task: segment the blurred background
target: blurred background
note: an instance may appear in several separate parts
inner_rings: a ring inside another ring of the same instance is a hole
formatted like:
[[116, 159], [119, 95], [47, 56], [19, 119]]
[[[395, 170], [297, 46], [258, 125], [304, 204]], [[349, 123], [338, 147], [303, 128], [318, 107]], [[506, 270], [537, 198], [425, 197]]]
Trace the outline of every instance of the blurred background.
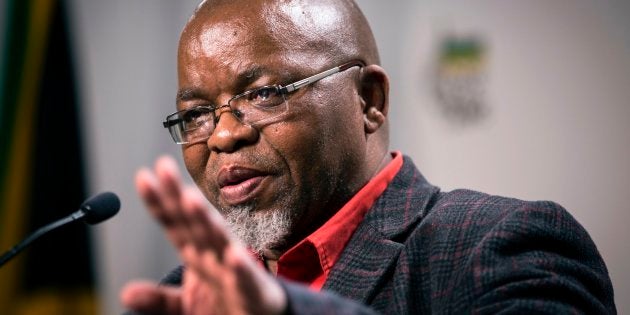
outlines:
[[[619, 314], [630, 313], [630, 230], [630, 207], [626, 199], [630, 191], [630, 2], [623, 0], [583, 0], [533, 1], [467, 0], [379, 1], [357, 0], [374, 29], [384, 67], [391, 76], [391, 147], [410, 155], [427, 178], [444, 190], [467, 188], [530, 200], [552, 199], [567, 208], [589, 231], [609, 267]], [[179, 33], [199, 1], [135, 0], [0, 0], [0, 33], [1, 69], [0, 101], [0, 252], [8, 249], [35, 228], [75, 210], [85, 197], [107, 189], [119, 193], [123, 206], [120, 214], [104, 224], [90, 228], [80, 224], [51, 234], [0, 270], [0, 314], [116, 314], [122, 311], [117, 298], [119, 289], [132, 278], [158, 279], [177, 264], [176, 257], [134, 193], [133, 176], [139, 167], [151, 165], [160, 154], [179, 156], [179, 149], [160, 124], [166, 114], [173, 112], [176, 88], [176, 47]]]

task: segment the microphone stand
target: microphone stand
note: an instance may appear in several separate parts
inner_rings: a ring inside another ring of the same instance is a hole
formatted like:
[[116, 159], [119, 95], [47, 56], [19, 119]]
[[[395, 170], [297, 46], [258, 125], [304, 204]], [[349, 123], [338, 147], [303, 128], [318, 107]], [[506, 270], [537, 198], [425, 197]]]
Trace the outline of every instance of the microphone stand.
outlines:
[[82, 210], [79, 210], [66, 217], [42, 227], [37, 230], [21, 242], [8, 251], [3, 254], [0, 258], [0, 268], [7, 262], [19, 253], [31, 243], [43, 235], [59, 227], [80, 219], [85, 216], [86, 213]]

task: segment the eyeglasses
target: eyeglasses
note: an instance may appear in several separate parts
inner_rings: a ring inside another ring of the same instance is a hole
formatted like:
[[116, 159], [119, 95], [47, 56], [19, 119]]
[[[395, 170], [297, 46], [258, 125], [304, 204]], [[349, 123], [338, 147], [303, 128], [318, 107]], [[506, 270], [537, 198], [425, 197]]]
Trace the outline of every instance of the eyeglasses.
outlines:
[[211, 136], [219, 120], [221, 113], [230, 112], [243, 124], [250, 125], [263, 122], [276, 117], [288, 111], [288, 103], [286, 99], [286, 95], [329, 76], [346, 70], [353, 67], [362, 67], [366, 64], [360, 60], [353, 60], [341, 65], [284, 86], [280, 85], [271, 85], [259, 87], [234, 96], [224, 105], [217, 106], [207, 105], [202, 105], [176, 112], [166, 117], [163, 126], [168, 129], [174, 141], [178, 144], [183, 144], [206, 140]]

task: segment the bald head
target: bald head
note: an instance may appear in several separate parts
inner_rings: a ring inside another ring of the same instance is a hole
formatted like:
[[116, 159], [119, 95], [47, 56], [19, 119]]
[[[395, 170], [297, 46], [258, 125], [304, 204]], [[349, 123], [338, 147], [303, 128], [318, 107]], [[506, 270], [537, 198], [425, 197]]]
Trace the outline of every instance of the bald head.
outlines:
[[265, 33], [280, 43], [284, 43], [286, 48], [311, 52], [327, 59], [327, 63], [334, 64], [353, 59], [363, 60], [367, 64], [380, 64], [378, 52], [372, 32], [363, 14], [354, 1], [350, 0], [301, 0], [283, 1], [261, 0], [206, 0], [201, 3], [193, 15], [184, 31], [183, 38], [186, 33], [198, 29], [201, 25], [211, 21], [223, 23], [237, 22], [244, 31], [255, 29]]

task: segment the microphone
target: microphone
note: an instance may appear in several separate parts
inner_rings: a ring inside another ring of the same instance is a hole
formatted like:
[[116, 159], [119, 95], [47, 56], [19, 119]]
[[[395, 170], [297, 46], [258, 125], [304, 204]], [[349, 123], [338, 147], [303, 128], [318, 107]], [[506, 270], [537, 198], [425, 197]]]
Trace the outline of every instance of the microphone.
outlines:
[[79, 210], [73, 214], [81, 215], [79, 213], [84, 214], [78, 218], [82, 217], [84, 222], [88, 224], [93, 225], [100, 223], [112, 217], [117, 214], [120, 208], [120, 201], [117, 195], [111, 192], [104, 192], [87, 199], [81, 206]]
[[21, 242], [5, 253], [0, 258], [0, 267], [14, 257], [31, 243], [43, 235], [57, 228], [73, 222], [80, 219], [86, 223], [92, 225], [102, 222], [112, 217], [117, 214], [120, 208], [120, 201], [117, 195], [111, 192], [104, 192], [89, 198], [80, 206], [79, 210], [61, 219], [40, 228]]

